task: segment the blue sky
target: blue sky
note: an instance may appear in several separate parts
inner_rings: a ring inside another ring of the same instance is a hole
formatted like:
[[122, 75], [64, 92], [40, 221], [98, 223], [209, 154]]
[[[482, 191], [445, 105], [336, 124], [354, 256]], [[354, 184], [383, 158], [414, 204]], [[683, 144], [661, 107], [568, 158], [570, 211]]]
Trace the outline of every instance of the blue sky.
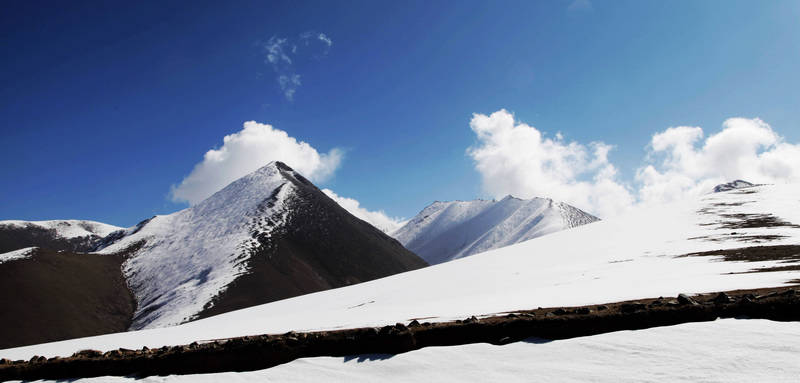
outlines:
[[[560, 131], [565, 148], [571, 141], [591, 152], [595, 141], [612, 146], [607, 159], [617, 172], [613, 181], [641, 199], [643, 178], [636, 171], [653, 158], [652, 135], [677, 126], [702, 127], [706, 137], [722, 130], [728, 117], [759, 118], [786, 143], [800, 142], [800, 2], [635, 1], [375, 2], [119, 2], [104, 2], [7, 2], [0, 17], [2, 35], [0, 71], [1, 150], [6, 159], [0, 171], [0, 219], [42, 219], [81, 218], [128, 226], [154, 214], [170, 213], [187, 205], [172, 200], [171, 189], [189, 175], [208, 150], [223, 146], [223, 137], [240, 131], [245, 120], [268, 124], [324, 153], [337, 148], [345, 153], [334, 173], [318, 184], [394, 217], [410, 217], [434, 200], [467, 199], [542, 190], [486, 185], [500, 175], [476, 168], [479, 161], [467, 150], [486, 146], [471, 126], [474, 113], [489, 115], [503, 109], [551, 139]], [[293, 56], [291, 65], [278, 68], [267, 61], [265, 47], [272, 38], [287, 39], [286, 50], [308, 41], [317, 44]], [[277, 77], [297, 73], [301, 80], [290, 100]], [[588, 164], [569, 184], [596, 178], [598, 170]], [[691, 176], [693, 188], [719, 178], [707, 174]], [[669, 174], [667, 161], [655, 163], [660, 175]], [[312, 38], [321, 34], [332, 41], [328, 48]], [[789, 171], [784, 177], [793, 181], [798, 173]]]

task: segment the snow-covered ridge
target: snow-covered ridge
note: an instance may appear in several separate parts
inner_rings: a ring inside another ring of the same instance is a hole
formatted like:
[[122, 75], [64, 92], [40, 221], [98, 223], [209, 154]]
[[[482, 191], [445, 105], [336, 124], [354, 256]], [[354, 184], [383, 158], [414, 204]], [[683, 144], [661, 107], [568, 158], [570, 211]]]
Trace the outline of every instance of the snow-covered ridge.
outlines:
[[38, 247], [27, 247], [29, 248], [24, 248], [0, 254], [0, 264], [10, 261], [29, 258]]
[[714, 187], [713, 192], [716, 193], [728, 191], [732, 190], [737, 189], [752, 187], [758, 185], [742, 180], [736, 180], [734, 181], [718, 185]]
[[508, 196], [499, 201], [493, 200], [453, 201], [449, 202], [436, 201], [424, 209], [404, 226], [392, 235], [405, 246], [419, 255], [431, 264], [439, 263], [506, 246], [558, 231], [597, 221], [597, 218], [569, 205], [544, 198], [536, 198], [524, 200]]
[[[388, 325], [421, 317], [429, 321], [463, 319], [473, 315], [500, 313], [537, 307], [577, 306], [661, 296], [780, 286], [800, 278], [800, 272], [786, 269], [786, 259], [745, 262], [724, 262], [721, 257], [676, 257], [688, 253], [768, 245], [796, 245], [800, 243], [800, 185], [766, 185], [747, 189], [748, 193], [718, 193], [661, 206], [642, 206], [616, 217], [449, 262], [368, 282], [296, 297], [223, 314], [173, 327], [91, 337], [0, 351], [0, 358], [28, 359], [33, 355], [70, 355], [76, 351], [89, 348], [105, 351], [122, 347], [131, 349], [187, 344], [193, 341], [258, 334]], [[734, 230], [725, 227], [725, 220], [743, 215], [770, 216], [791, 224], [741, 227]], [[750, 272], [755, 269], [771, 270], [770, 272]]]
[[270, 236], [274, 230], [284, 224], [287, 215], [286, 202], [293, 194], [293, 185], [285, 179], [276, 163], [270, 163], [257, 171], [235, 181], [197, 205], [169, 215], [156, 216], [126, 231], [130, 233], [102, 249], [99, 253], [119, 253], [136, 246], [142, 246], [124, 263], [123, 270], [137, 299], [138, 305], [132, 328], [159, 327], [178, 324], [189, 320], [201, 311], [229, 284], [246, 270], [246, 263], [251, 253], [259, 246], [255, 236]]
[[800, 323], [750, 319], [719, 319], [712, 322], [700, 322], [630, 331], [622, 331], [556, 341], [530, 340], [500, 346], [483, 343], [441, 347], [429, 347], [389, 357], [360, 356], [303, 358], [268, 369], [245, 372], [181, 375], [142, 379], [135, 377], [105, 377], [78, 379], [74, 383], [131, 383], [154, 382], [168, 383], [247, 382], [376, 382], [530, 382], [533, 375], [538, 381], [555, 382], [686, 382], [705, 381], [728, 382], [747, 381], [792, 382], [800, 375], [800, 365], [796, 361], [800, 348]]
[[56, 220], [34, 221], [10, 220], [0, 221], [0, 226], [6, 226], [24, 229], [32, 226], [47, 230], [54, 230], [59, 237], [68, 239], [73, 238], [91, 236], [95, 236], [104, 237], [113, 232], [123, 228], [99, 222], [83, 220]]

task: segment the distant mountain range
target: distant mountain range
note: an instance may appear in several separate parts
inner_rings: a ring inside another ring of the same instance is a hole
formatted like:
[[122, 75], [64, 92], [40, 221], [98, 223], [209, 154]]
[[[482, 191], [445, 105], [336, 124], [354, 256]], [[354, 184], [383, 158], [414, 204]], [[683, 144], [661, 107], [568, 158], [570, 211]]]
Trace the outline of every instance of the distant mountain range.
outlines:
[[154, 217], [127, 231], [125, 235], [99, 251], [108, 254], [122, 252], [137, 246], [125, 263], [124, 272], [139, 303], [132, 328], [158, 327], [177, 324], [197, 318], [321, 290], [348, 285], [426, 266], [426, 263], [381, 231], [352, 216], [306, 179], [281, 162], [273, 162], [235, 181], [197, 205], [170, 215]]
[[[369, 224], [351, 215], [306, 179], [281, 162], [273, 162], [235, 181], [199, 204], [169, 215], [156, 216], [128, 229], [87, 221], [3, 221], [0, 225], [0, 297], [5, 307], [0, 312], [0, 328], [18, 332], [13, 337], [3, 333], [0, 348], [115, 331], [174, 325], [195, 319], [307, 293], [354, 284], [426, 266], [426, 262], [403, 247], [400, 243]], [[97, 320], [112, 314], [116, 320]], [[37, 331], [44, 326], [50, 331]]]
[[392, 234], [396, 238], [406, 247], [431, 264], [441, 263], [517, 243], [562, 230], [598, 221], [598, 218], [567, 204], [543, 198], [536, 198], [525, 200], [509, 196], [499, 200], [486, 200], [435, 202], [424, 209], [401, 228]]
[[44, 247], [54, 250], [85, 252], [94, 250], [107, 235], [122, 228], [98, 222], [82, 220], [20, 221], [16, 220], [0, 221], [0, 253], [2, 253], [33, 246]]
[[[611, 218], [419, 270], [410, 271], [364, 283], [250, 307], [177, 326], [113, 334], [1, 351], [0, 358], [29, 360], [33, 356], [68, 356], [79, 350], [152, 349], [234, 337], [261, 335], [287, 334], [278, 347], [292, 341], [299, 345], [304, 332], [364, 328], [363, 334], [395, 334], [394, 342], [413, 342], [414, 337], [405, 337], [409, 328], [419, 326], [415, 336], [454, 336], [435, 323], [458, 320], [457, 326], [467, 332], [484, 330], [493, 316], [513, 316], [515, 323], [508, 331], [556, 329], [563, 326], [562, 315], [586, 318], [584, 323], [600, 332], [619, 317], [610, 304], [623, 301], [635, 324], [638, 318], [660, 318], [666, 326], [673, 322], [670, 306], [692, 310], [692, 316], [709, 324], [719, 323], [706, 313], [722, 301], [734, 301], [716, 292], [784, 286], [794, 289], [780, 294], [798, 303], [797, 281], [800, 276], [800, 201], [800, 185], [779, 184], [701, 195], [666, 204], [644, 204]], [[430, 220], [452, 221], [463, 215], [478, 216], [509, 204], [526, 205], [525, 201], [512, 202], [498, 201], [437, 203], [427, 209]], [[353, 348], [324, 344], [338, 364], [351, 368], [363, 368], [357, 357], [341, 359]], [[491, 350], [473, 354], [447, 353], [467, 367], [481, 363], [487, 352], [508, 346], [487, 345]], [[746, 310], [776, 294], [756, 294], [729, 303]], [[786, 312], [796, 312], [796, 306], [770, 310], [776, 319], [785, 318]], [[698, 303], [690, 299], [694, 294], [714, 292], [714, 297]], [[257, 356], [260, 349], [268, 353], [272, 348], [242, 348], [244, 354]], [[661, 306], [667, 315], [651, 317], [647, 309]], [[231, 373], [219, 379], [260, 379]], [[533, 199], [530, 206], [550, 207], [550, 201]], [[379, 377], [393, 376], [400, 370], [385, 368]], [[371, 362], [378, 366], [394, 356], [380, 356]], [[293, 362], [298, 369], [308, 368], [308, 360]], [[470, 336], [452, 338], [452, 343], [469, 342]], [[791, 349], [777, 360], [793, 360]], [[272, 208], [287, 206], [279, 196]], [[531, 317], [528, 309], [547, 308]], [[640, 348], [628, 353], [640, 358]], [[501, 363], [489, 367], [499, 369], [509, 367]], [[11, 332], [6, 325], [1, 341]], [[584, 305], [589, 311], [571, 310]], [[323, 227], [334, 227], [326, 218]], [[343, 370], [326, 369], [333, 375]], [[24, 261], [11, 261], [0, 265], [16, 264]], [[178, 220], [164, 223], [180, 225]]]
[[[309, 293], [351, 285], [519, 243], [551, 233], [595, 222], [599, 219], [570, 205], [545, 198], [460, 201], [432, 203], [390, 236], [349, 213], [309, 181], [282, 162], [273, 162], [235, 181], [197, 205], [168, 215], [155, 216], [127, 229], [92, 221], [68, 220], [40, 221], [0, 221], [0, 330], [0, 348], [113, 332], [168, 326]], [[719, 192], [756, 185], [739, 180], [714, 188]]]

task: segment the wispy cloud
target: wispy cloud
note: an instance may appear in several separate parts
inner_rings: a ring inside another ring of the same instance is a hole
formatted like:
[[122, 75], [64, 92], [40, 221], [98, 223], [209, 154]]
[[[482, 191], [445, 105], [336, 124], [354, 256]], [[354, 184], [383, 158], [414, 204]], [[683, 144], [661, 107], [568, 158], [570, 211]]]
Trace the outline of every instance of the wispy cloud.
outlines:
[[317, 38], [327, 44], [328, 47], [331, 47], [333, 43], [332, 40], [323, 33], [319, 33], [317, 36]]
[[265, 63], [271, 66], [276, 75], [276, 79], [281, 91], [287, 100], [293, 101], [298, 88], [302, 85], [301, 76], [296, 69], [296, 62], [309, 59], [320, 59], [327, 56], [333, 44], [332, 39], [325, 34], [313, 31], [306, 31], [295, 38], [274, 36], [265, 42], [259, 44], [264, 53]]
[[289, 75], [280, 75], [278, 78], [278, 82], [286, 98], [291, 101], [293, 100], [294, 94], [299, 86], [301, 86], [300, 75], [296, 74]]

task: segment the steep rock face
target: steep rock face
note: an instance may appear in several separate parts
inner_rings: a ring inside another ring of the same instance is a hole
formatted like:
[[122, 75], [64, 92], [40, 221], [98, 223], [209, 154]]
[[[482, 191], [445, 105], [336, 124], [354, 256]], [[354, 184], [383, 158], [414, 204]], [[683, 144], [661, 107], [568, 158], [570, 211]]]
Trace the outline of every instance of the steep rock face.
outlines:
[[424, 209], [404, 226], [393, 234], [401, 243], [431, 264], [439, 263], [506, 246], [558, 231], [590, 223], [599, 219], [570, 205], [543, 198], [524, 200], [508, 196], [499, 201], [476, 200], [468, 201], [435, 202]]
[[17, 220], [0, 221], [0, 253], [3, 253], [29, 247], [37, 247], [74, 252], [90, 252], [109, 234], [122, 228], [98, 222], [82, 220], [21, 221]]
[[315, 291], [352, 284], [426, 266], [425, 262], [374, 227], [352, 216], [307, 180], [283, 163], [274, 162], [232, 183], [197, 205], [170, 215], [154, 217], [133, 228], [102, 249], [100, 253], [120, 253], [133, 246], [138, 246], [122, 267], [138, 303], [132, 328], [162, 327], [181, 323], [198, 318]]

